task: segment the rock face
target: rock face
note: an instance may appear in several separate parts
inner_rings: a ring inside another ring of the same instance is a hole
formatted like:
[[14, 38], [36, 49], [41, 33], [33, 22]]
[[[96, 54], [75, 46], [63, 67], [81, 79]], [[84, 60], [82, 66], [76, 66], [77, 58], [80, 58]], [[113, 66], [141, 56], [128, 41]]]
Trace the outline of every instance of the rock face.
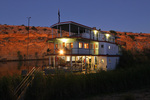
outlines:
[[[0, 25], [0, 60], [17, 60], [36, 59], [41, 59], [45, 58], [46, 53], [48, 48], [50, 49], [53, 48], [53, 44], [48, 43], [46, 42], [48, 38], [52, 38], [52, 29], [48, 27], [37, 27], [31, 26], [29, 32], [29, 40], [28, 37], [28, 27], [23, 25], [22, 26], [4, 25]], [[118, 36], [119, 37], [121, 37], [115, 42], [119, 41], [118, 44], [124, 45], [124, 48], [128, 50], [138, 50], [140, 51], [144, 49], [145, 48], [150, 48], [150, 34], [139, 33], [123, 32], [117, 32], [114, 34]], [[68, 36], [68, 33], [63, 31], [62, 30], [63, 36]], [[56, 36], [57, 30], [53, 29], [54, 37]], [[27, 46], [28, 48], [28, 58], [27, 55]], [[115, 33], [110, 33], [113, 34]]]
[[108, 31], [103, 31], [114, 35], [115, 35], [119, 37], [120, 38], [116, 39], [116, 43], [122, 45], [122, 47], [126, 49], [126, 50], [130, 50], [134, 52], [135, 51], [139, 51], [139, 52], [144, 50], [145, 49], [150, 49], [150, 33], [139, 33], [125, 32], [118, 32], [112, 33]]
[[[45, 56], [47, 49], [53, 47], [53, 45], [46, 42], [47, 39], [52, 37], [51, 32], [51, 28], [47, 27], [33, 27], [35, 26], [30, 27], [29, 34], [29, 40], [28, 37], [28, 27], [26, 26], [18, 26], [4, 25], [0, 25], [0, 60], [24, 60], [28, 58], [29, 59], [41, 59], [45, 58]], [[28, 54], [29, 56], [27, 58], [27, 46], [28, 48]], [[54, 34], [56, 34], [56, 30], [53, 30]]]
[[141, 33], [137, 34], [139, 33], [126, 33], [126, 36], [125, 34], [123, 35], [118, 36], [121, 38], [117, 40], [119, 40], [125, 42], [126, 44], [124, 48], [128, 50], [135, 51], [135, 50], [138, 51], [143, 51], [145, 49], [150, 49], [150, 34]]

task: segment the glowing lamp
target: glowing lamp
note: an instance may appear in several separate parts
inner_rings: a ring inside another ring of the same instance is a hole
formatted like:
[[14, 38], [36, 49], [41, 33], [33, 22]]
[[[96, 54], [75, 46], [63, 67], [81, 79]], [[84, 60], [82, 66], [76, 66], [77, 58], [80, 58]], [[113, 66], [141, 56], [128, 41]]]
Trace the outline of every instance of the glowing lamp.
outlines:
[[110, 36], [110, 34], [105, 34], [106, 36], [107, 41], [108, 40]]
[[106, 34], [106, 37], [109, 37], [110, 35], [111, 34]]
[[63, 50], [60, 50], [59, 54], [60, 53], [62, 55], [64, 53]]
[[66, 42], [68, 40], [66, 39], [61, 39], [62, 42]]
[[94, 34], [95, 34], [99, 31], [96, 30], [94, 30]]

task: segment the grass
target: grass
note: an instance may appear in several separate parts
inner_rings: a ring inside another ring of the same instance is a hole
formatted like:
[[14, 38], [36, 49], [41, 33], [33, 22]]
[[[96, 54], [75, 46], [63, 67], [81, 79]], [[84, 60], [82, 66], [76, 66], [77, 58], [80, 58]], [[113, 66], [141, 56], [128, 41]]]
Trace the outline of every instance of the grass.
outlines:
[[107, 72], [103, 71], [98, 73], [92, 74], [82, 74], [78, 75], [70, 74], [58, 74], [54, 76], [48, 75], [49, 76], [45, 76], [41, 73], [37, 73], [33, 82], [29, 87], [26, 93], [25, 100], [34, 100], [32, 99], [41, 100], [47, 100], [51, 99], [55, 100], [59, 99], [60, 100], [64, 99], [83, 98], [94, 95], [121, 92], [137, 89], [141, 88], [145, 88], [150, 86], [150, 69], [148, 66], [144, 65], [140, 65], [137, 67], [125, 69], [120, 69], [113, 71], [109, 71]]
[[[27, 91], [25, 96], [25, 100], [34, 100], [32, 99], [39, 100], [48, 100], [50, 99], [55, 100], [59, 100], [74, 99], [83, 98], [96, 95], [100, 95], [114, 93], [119, 93], [132, 90], [145, 88], [149, 88], [150, 86], [150, 70], [149, 57], [146, 57], [141, 63], [141, 56], [136, 56], [136, 57], [129, 51], [124, 51], [123, 54], [120, 59], [120, 64], [119, 64], [117, 69], [113, 71], [109, 71], [105, 72], [106, 71], [100, 71], [99, 73], [83, 74], [77, 74], [79, 75], [62, 73], [60, 74], [58, 73], [54, 76], [49, 75], [45, 76], [41, 73], [37, 73], [33, 82], [29, 87]], [[126, 100], [131, 99], [135, 99], [130, 96], [126, 96]], [[146, 54], [145, 52], [145, 55], [147, 55], [150, 54], [149, 52]]]
[[16, 100], [15, 96], [13, 95], [13, 91], [21, 81], [22, 79], [23, 78], [17, 75], [13, 75], [15, 76], [5, 76], [1, 78], [0, 79], [0, 100]]

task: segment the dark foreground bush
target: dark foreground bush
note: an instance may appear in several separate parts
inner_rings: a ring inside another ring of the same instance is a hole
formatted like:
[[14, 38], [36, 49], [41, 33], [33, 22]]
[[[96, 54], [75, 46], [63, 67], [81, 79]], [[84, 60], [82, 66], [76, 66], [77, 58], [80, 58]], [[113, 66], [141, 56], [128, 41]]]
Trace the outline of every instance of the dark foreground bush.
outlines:
[[12, 76], [9, 76], [0, 78], [0, 100], [16, 100], [15, 96], [14, 98], [13, 92], [14, 90], [21, 81], [23, 79], [19, 76], [14, 76], [16, 75]]
[[134, 89], [145, 88], [150, 86], [150, 67], [145, 65], [146, 66], [140, 66], [140, 65], [137, 67], [125, 69], [120, 69], [115, 71], [101, 72], [94, 74], [85, 74], [87, 75], [82, 74], [78, 75], [68, 74], [63, 74], [52, 76], [51, 75], [45, 76], [41, 73], [37, 73], [33, 82], [29, 87], [27, 91], [25, 96], [25, 100], [56, 100], [56, 99], [60, 100], [64, 99], [64, 100], [68, 99], [83, 98], [90, 95], [90, 96], [95, 95], [103, 94], [108, 93], [120, 92], [132, 90]]

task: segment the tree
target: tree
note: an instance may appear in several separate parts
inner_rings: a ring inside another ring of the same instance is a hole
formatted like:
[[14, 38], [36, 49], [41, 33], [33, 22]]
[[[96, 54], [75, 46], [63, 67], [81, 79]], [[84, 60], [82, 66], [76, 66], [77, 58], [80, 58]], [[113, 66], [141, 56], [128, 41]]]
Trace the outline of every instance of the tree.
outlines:
[[108, 32], [115, 34], [113, 35], [117, 35], [116, 31], [112, 30], [111, 30]]
[[29, 28], [29, 27], [25, 27], [25, 28], [28, 32]]
[[133, 35], [129, 35], [132, 40], [136, 39], [135, 38], [135, 36]]
[[126, 32], [123, 34], [127, 35]]
[[31, 29], [33, 30], [37, 30], [37, 27], [36, 29], [33, 25]]
[[22, 56], [20, 51], [17, 52], [18, 58], [18, 60], [23, 60], [23, 56]]

